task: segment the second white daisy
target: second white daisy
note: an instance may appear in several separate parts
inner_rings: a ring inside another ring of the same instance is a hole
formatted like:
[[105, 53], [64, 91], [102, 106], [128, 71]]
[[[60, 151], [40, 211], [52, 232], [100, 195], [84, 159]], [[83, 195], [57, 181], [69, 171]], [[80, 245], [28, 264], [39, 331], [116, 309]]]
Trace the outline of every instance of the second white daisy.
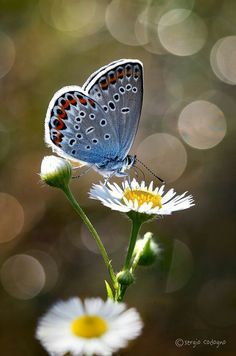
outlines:
[[58, 302], [42, 317], [37, 328], [36, 335], [37, 339], [41, 342], [50, 355], [61, 356], [69, 352], [72, 356], [85, 355], [110, 355], [117, 350], [126, 346], [129, 340], [135, 339], [141, 332], [143, 324], [138, 313], [134, 308], [127, 309], [124, 303], [116, 303], [111, 300], [104, 301], [99, 298], [85, 299], [83, 304], [80, 299], [75, 297], [65, 302]]
[[168, 215], [175, 211], [187, 209], [194, 205], [194, 201], [191, 195], [186, 195], [187, 191], [181, 195], [177, 195], [173, 188], [164, 193], [164, 186], [153, 188], [153, 182], [147, 187], [143, 180], [140, 185], [134, 178], [130, 184], [126, 181], [122, 183], [122, 187], [115, 183], [107, 183], [107, 185], [101, 184], [94, 184], [90, 192], [90, 198], [102, 201], [102, 204], [114, 210], [127, 213], [133, 211], [149, 215]]

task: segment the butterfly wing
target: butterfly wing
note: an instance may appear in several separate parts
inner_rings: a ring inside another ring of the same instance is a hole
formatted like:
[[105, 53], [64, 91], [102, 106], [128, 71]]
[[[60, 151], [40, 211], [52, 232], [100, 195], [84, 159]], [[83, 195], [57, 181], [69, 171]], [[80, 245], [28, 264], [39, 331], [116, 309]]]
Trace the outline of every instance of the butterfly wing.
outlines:
[[119, 143], [117, 139], [117, 133], [111, 122], [107, 119], [107, 115], [101, 106], [78, 86], [67, 86], [55, 93], [49, 105], [45, 121], [45, 140], [48, 145], [52, 147], [55, 152], [61, 156], [69, 159], [87, 164], [100, 164], [110, 158], [117, 156], [120, 150]]
[[127, 59], [123, 59], [111, 63], [106, 66], [101, 68], [90, 76], [83, 86], [84, 91], [88, 93], [103, 109], [106, 112], [110, 122], [116, 133], [117, 139], [120, 147], [118, 156], [121, 160], [126, 157], [133, 143], [137, 130], [141, 113], [143, 94], [143, 66], [141, 62], [137, 60]]

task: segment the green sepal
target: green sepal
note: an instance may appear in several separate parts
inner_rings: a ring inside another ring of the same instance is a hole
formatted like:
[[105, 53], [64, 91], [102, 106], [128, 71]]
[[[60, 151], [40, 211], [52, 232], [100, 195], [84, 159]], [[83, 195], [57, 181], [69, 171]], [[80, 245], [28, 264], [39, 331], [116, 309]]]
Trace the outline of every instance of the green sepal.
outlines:
[[105, 285], [107, 294], [107, 298], [114, 300], [113, 293], [113, 292], [108, 282], [105, 280]]

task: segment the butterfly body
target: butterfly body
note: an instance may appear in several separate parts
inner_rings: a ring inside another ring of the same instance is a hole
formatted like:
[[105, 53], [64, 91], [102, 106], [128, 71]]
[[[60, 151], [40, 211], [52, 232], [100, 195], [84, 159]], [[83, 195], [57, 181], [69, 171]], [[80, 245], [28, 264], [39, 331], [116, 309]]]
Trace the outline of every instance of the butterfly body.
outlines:
[[115, 175], [118, 177], [122, 177], [127, 176], [126, 170], [130, 168], [135, 164], [136, 160], [136, 156], [127, 155], [124, 160], [120, 160], [119, 157], [111, 158], [113, 159], [110, 158], [104, 161], [104, 163], [97, 164], [95, 165], [95, 169], [105, 177], [109, 177]]
[[115, 176], [123, 176], [127, 175], [126, 170], [133, 166], [135, 162], [135, 157], [128, 154], [134, 140], [138, 126], [142, 105], [143, 83], [143, 76], [142, 63], [137, 60], [124, 59], [116, 61], [100, 69], [91, 75], [82, 88], [78, 86], [68, 86], [63, 88], [56, 92], [49, 104], [45, 121], [45, 141], [56, 153], [65, 158], [91, 166], [97, 171], [105, 177]]

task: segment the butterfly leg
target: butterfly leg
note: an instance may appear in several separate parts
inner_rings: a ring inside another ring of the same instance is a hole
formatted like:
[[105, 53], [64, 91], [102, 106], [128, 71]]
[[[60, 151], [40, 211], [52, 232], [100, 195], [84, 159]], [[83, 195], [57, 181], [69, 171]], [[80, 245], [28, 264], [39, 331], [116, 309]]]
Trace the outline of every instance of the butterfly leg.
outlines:
[[72, 176], [72, 180], [73, 179], [79, 178], [88, 173], [91, 169], [92, 167], [93, 169], [93, 165], [92, 165], [88, 167], [85, 171], [81, 172], [82, 173], [76, 176]]
[[109, 181], [116, 173], [117, 172], [113, 172], [113, 173], [106, 177], [104, 181], [104, 186], [106, 186]]

